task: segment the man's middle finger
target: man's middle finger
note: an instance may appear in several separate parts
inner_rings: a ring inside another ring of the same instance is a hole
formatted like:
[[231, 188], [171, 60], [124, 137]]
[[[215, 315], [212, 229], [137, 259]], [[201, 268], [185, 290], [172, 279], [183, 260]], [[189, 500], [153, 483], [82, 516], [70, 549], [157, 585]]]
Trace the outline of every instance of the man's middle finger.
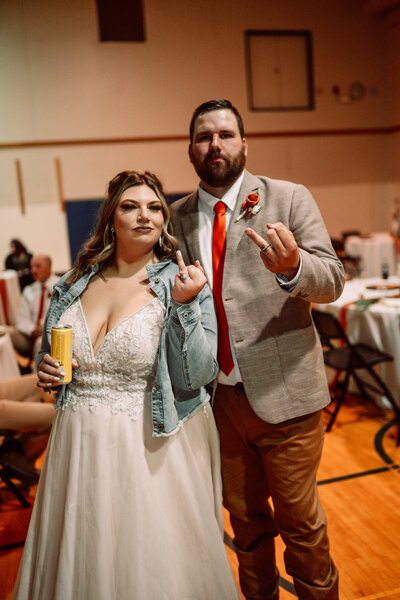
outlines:
[[271, 224], [273, 225], [268, 224], [268, 233], [271, 240], [273, 239], [277, 246], [278, 249], [281, 244], [282, 248], [288, 248], [294, 243], [294, 238], [293, 234], [286, 226], [281, 223]]

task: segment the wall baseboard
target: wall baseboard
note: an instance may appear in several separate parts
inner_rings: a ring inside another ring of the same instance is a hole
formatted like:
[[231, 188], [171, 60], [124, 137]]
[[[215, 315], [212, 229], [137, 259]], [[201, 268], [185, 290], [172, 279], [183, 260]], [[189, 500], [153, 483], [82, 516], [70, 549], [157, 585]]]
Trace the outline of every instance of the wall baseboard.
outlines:
[[[104, 145], [117, 144], [154, 143], [183, 141], [188, 142], [188, 135], [172, 135], [168, 136], [143, 136], [133, 137], [111, 138], [74, 139], [54, 140], [23, 141], [19, 142], [6, 142], [0, 143], [0, 150], [60, 146]], [[382, 135], [400, 133], [400, 125], [392, 125], [394, 126], [363, 128], [331, 129], [303, 130], [277, 131], [251, 132], [246, 133], [246, 138], [272, 138], [295, 137], [320, 137], [339, 136]]]

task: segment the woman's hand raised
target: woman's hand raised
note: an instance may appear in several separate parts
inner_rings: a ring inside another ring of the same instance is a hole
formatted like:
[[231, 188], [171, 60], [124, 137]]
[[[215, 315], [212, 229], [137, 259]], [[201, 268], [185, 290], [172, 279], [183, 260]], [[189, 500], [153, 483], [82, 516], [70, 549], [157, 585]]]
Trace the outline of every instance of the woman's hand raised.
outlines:
[[[42, 360], [39, 364], [37, 373], [38, 377], [37, 387], [45, 388], [56, 387], [62, 384], [62, 380], [65, 374], [65, 373], [56, 360], [49, 354], [45, 354]], [[72, 362], [72, 368], [79, 368], [78, 362], [73, 357]]]
[[177, 251], [176, 255], [179, 272], [175, 277], [175, 282], [172, 291], [172, 297], [175, 301], [183, 304], [189, 302], [195, 298], [205, 285], [207, 281], [202, 268], [198, 260], [192, 265], [186, 266], [180, 251]]

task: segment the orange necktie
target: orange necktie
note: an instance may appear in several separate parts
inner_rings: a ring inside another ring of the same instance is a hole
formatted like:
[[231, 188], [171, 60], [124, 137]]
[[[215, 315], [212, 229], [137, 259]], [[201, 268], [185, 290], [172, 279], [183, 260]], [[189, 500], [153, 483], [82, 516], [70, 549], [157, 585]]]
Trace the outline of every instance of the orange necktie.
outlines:
[[226, 244], [226, 219], [225, 214], [226, 210], [226, 206], [222, 201], [218, 201], [214, 207], [213, 239], [212, 250], [213, 274], [213, 294], [216, 306], [218, 329], [218, 361], [221, 369], [227, 376], [232, 370], [234, 365], [231, 353], [229, 337], [229, 330], [222, 298], [222, 289], [223, 273]]
[[37, 318], [36, 325], [39, 326], [43, 315], [44, 303], [45, 295], [46, 291], [46, 287], [43, 283], [42, 286], [42, 291], [40, 301], [39, 310]]

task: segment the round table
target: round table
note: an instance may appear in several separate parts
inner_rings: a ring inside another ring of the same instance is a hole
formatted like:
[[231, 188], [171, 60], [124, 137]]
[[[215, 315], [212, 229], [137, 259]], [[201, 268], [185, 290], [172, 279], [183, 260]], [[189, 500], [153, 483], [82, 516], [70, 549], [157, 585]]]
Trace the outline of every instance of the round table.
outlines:
[[[317, 309], [329, 312], [341, 320], [351, 343], [363, 342], [374, 346], [383, 351], [387, 352], [393, 356], [393, 362], [382, 363], [376, 369], [391, 391], [400, 408], [400, 277], [391, 277], [387, 280], [375, 278], [354, 279], [346, 282], [343, 292], [339, 299], [329, 304], [316, 304]], [[362, 299], [378, 300], [370, 304], [366, 310], [362, 310], [362, 306], [356, 304], [356, 301]], [[383, 401], [384, 406], [389, 407]]]
[[362, 236], [349, 236], [345, 242], [345, 253], [352, 257], [359, 257], [361, 260], [361, 271], [363, 277], [381, 277], [384, 266], [388, 271], [388, 275], [397, 275], [397, 265], [395, 243], [393, 237], [388, 232], [377, 232]]
[[11, 339], [8, 333], [4, 328], [0, 327], [0, 380], [12, 379], [20, 376], [20, 372], [17, 361], [14, 349], [12, 344]]
[[17, 271], [13, 270], [7, 270], [0, 272], [0, 325], [15, 325], [19, 309], [21, 294]]

